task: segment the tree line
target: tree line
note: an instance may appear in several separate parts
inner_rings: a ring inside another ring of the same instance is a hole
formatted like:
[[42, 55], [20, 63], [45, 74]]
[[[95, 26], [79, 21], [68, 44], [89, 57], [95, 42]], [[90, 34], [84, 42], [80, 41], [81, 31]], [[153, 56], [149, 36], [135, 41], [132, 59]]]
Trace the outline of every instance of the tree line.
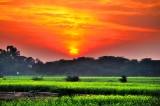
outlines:
[[34, 59], [31, 57], [20, 56], [20, 52], [16, 47], [12, 46], [8, 46], [7, 45], [6, 50], [0, 49], [0, 75], [37, 75], [35, 74], [44, 75], [62, 75], [91, 76], [118, 76], [122, 75], [133, 76], [160, 76], [160, 60], [153, 60], [150, 58], [145, 58], [139, 61], [136, 59], [130, 59], [122, 57], [108, 56], [102, 56], [97, 59], [95, 59], [91, 57], [79, 57], [75, 59], [71, 60], [66, 60], [62, 59], [57, 61], [43, 63], [40, 59]]

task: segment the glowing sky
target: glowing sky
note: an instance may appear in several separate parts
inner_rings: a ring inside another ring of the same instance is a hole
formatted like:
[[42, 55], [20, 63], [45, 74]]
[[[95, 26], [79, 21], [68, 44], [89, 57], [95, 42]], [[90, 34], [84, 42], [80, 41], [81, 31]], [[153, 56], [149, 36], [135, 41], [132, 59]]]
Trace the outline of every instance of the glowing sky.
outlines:
[[39, 58], [45, 61], [55, 60], [65, 58], [63, 59], [68, 59], [80, 56], [89, 56], [96, 57], [104, 55], [124, 56], [128, 58], [135, 58], [139, 59], [147, 57], [150, 57], [154, 59], [160, 59], [160, 0], [0, 0], [0, 48], [4, 48], [8, 45], [14, 45], [20, 50], [22, 55], [31, 56], [35, 58]]

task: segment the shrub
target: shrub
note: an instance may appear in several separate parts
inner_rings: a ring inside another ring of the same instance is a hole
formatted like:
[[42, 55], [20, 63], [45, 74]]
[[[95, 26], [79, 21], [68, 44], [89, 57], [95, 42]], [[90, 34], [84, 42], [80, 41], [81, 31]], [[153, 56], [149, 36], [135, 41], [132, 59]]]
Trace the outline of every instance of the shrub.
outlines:
[[1, 79], [6, 80], [6, 78], [4, 77]]
[[43, 76], [39, 77], [35, 76], [37, 77], [33, 77], [32, 80], [37, 81], [45, 80], [43, 78]]
[[122, 74], [121, 79], [118, 80], [121, 82], [127, 82], [127, 78], [124, 74], [123, 76]]
[[79, 76], [68, 76], [64, 79], [67, 81], [74, 82], [80, 81], [80, 80]]
[[5, 76], [1, 75], [0, 74], [0, 78], [3, 78]]

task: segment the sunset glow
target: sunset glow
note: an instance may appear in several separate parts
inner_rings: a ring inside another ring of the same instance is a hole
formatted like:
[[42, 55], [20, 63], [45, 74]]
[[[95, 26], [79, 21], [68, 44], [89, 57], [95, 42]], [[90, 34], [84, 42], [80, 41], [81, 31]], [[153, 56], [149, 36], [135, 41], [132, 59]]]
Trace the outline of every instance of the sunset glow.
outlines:
[[[159, 21], [160, 13], [159, 9], [160, 5], [160, 1], [158, 0], [91, 0], [50, 0], [0, 0], [0, 46], [4, 47], [11, 44], [19, 47], [23, 54], [28, 55], [38, 56], [38, 58], [42, 58], [44, 61], [57, 59], [84, 56], [91, 56], [96, 57], [102, 55], [114, 55], [132, 57], [138, 58], [149, 57], [149, 56], [156, 59], [160, 58], [160, 50], [158, 46], [160, 41], [160, 19]], [[48, 56], [49, 57], [44, 57], [44, 54]], [[127, 52], [131, 52], [130, 54]], [[146, 53], [144, 56], [144, 52]]]
[[70, 48], [69, 54], [70, 53], [72, 55], [78, 55], [78, 49], [76, 48]]

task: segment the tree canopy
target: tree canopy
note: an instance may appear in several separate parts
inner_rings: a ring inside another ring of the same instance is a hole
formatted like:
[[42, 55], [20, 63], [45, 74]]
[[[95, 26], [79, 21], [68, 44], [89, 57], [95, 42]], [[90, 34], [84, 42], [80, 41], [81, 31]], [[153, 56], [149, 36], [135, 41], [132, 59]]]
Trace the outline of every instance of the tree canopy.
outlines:
[[71, 60], [64, 60], [64, 59], [57, 61], [43, 63], [40, 59], [34, 59], [31, 57], [20, 56], [20, 51], [15, 47], [10, 45], [6, 47], [6, 50], [0, 49], [0, 73], [6, 75], [16, 75], [18, 71], [19, 75], [33, 75], [37, 74], [46, 75], [72, 75], [93, 76], [119, 76], [123, 75], [132, 76], [160, 76], [160, 60], [153, 60], [150, 58], [145, 58], [139, 61], [137, 59], [133, 59], [131, 60], [127, 58], [122, 57], [108, 56], [102, 56], [97, 59], [95, 59], [91, 57], [81, 57]]

